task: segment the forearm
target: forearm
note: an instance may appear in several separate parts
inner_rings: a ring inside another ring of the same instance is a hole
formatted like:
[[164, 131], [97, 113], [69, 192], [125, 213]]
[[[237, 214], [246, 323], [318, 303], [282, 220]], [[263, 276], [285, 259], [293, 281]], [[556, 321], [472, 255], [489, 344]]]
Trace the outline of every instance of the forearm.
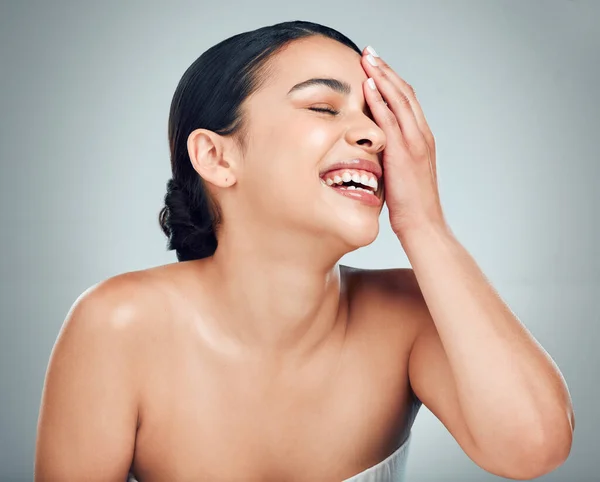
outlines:
[[448, 230], [431, 228], [413, 232], [399, 238], [410, 261], [441, 340], [454, 376], [460, 405], [471, 435], [481, 450], [493, 450], [511, 441], [524, 440], [536, 446], [549, 444], [558, 452], [571, 445], [572, 421], [572, 409], [568, 390], [560, 372], [552, 360], [501, 299], [467, 251]]

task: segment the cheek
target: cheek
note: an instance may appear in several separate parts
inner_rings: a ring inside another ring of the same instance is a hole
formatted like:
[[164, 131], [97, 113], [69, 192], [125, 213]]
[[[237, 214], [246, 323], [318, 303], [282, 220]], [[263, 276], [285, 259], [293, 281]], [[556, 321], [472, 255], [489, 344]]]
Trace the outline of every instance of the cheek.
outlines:
[[319, 192], [322, 187], [317, 171], [324, 161], [328, 161], [328, 153], [336, 143], [336, 135], [328, 124], [320, 119], [304, 119], [294, 122], [288, 118], [275, 122], [263, 123], [264, 129], [255, 129], [252, 136], [252, 143], [247, 166], [246, 180], [253, 191], [251, 196], [255, 198], [269, 198], [271, 203], [275, 198], [286, 204], [290, 201], [310, 197]]
[[334, 137], [332, 133], [332, 129], [328, 129], [326, 125], [320, 126], [312, 125], [303, 130], [300, 137], [303, 139], [302, 145], [307, 149], [313, 150], [316, 153], [325, 153], [331, 147], [334, 142]]

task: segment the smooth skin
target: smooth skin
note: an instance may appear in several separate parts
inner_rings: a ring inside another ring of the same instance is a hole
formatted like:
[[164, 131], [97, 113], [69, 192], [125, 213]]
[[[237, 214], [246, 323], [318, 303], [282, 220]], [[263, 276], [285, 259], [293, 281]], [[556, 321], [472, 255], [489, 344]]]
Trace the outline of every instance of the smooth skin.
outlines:
[[[548, 472], [564, 461], [570, 448], [573, 420], [568, 391], [556, 366], [493, 292], [474, 262], [452, 236], [443, 219], [435, 179], [435, 149], [416, 101], [404, 82], [378, 57], [379, 67], [339, 43], [319, 36], [294, 42], [275, 57], [269, 81], [245, 104], [251, 121], [248, 150], [242, 155], [232, 141], [200, 128], [187, 139], [191, 161], [222, 206], [225, 220], [216, 253], [207, 259], [171, 264], [119, 275], [91, 287], [79, 297], [68, 314], [50, 358], [40, 411], [35, 466], [35, 481], [125, 481], [130, 467], [141, 482], [170, 480], [251, 481], [287, 481], [344, 480], [385, 459], [405, 440], [415, 418], [415, 393], [444, 424], [475, 463], [498, 475], [525, 479]], [[414, 269], [361, 270], [338, 265], [343, 254], [371, 243], [378, 235], [380, 210], [349, 199], [322, 185], [318, 170], [338, 160], [360, 157], [375, 160], [384, 165], [385, 193], [392, 226]], [[344, 95], [320, 84], [286, 95], [293, 85], [313, 77], [337, 78], [351, 85], [351, 92]], [[374, 77], [378, 90], [368, 88], [367, 77]], [[415, 144], [419, 130], [427, 145]], [[316, 111], [311, 108], [333, 108], [337, 113]]]

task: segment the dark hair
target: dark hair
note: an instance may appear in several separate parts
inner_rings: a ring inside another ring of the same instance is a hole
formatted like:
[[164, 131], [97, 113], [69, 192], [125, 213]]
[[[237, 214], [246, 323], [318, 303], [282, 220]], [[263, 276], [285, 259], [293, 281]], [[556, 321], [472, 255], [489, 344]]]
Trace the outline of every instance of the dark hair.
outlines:
[[194, 130], [204, 128], [224, 136], [231, 135], [243, 151], [246, 145], [247, 125], [242, 110], [242, 104], [247, 98], [259, 89], [266, 77], [269, 58], [293, 40], [319, 35], [335, 40], [362, 54], [361, 50], [348, 38], [332, 28], [306, 21], [289, 21], [235, 35], [209, 48], [186, 70], [178, 84], [171, 103], [168, 127], [172, 179], [168, 179], [164, 205], [159, 214], [159, 224], [168, 238], [167, 249], [176, 251], [178, 261], [186, 261], [211, 256], [217, 248], [217, 229], [221, 222], [221, 211], [209, 194], [202, 179], [192, 167], [187, 148], [187, 139]]

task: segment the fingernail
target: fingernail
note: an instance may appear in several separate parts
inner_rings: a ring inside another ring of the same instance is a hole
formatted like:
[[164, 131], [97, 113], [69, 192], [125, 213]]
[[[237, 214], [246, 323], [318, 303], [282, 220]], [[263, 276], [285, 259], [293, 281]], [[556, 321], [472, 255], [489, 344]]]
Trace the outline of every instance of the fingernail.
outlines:
[[379, 56], [373, 47], [369, 46], [366, 47], [366, 48], [368, 52], [374, 56], [375, 57], [379, 57]]
[[369, 86], [372, 90], [375, 90], [376, 88], [376, 86], [373, 78], [368, 78], [367, 82]]
[[377, 66], [377, 62], [375, 58], [370, 54], [368, 56], [367, 54], [367, 59], [370, 64], [374, 66]]

